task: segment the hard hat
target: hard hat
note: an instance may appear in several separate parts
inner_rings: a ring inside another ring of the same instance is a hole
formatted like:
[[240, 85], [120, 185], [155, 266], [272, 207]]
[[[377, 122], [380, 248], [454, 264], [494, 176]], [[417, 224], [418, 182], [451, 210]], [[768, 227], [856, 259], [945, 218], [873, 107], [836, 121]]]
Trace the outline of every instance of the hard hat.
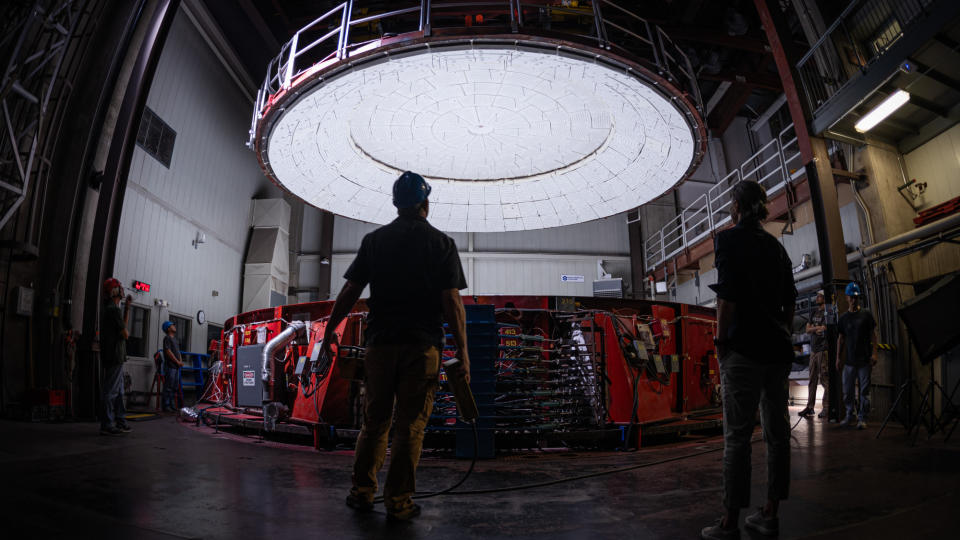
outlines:
[[845, 291], [846, 296], [859, 296], [862, 294], [860, 288], [857, 283], [853, 282], [847, 284]]
[[825, 295], [825, 293], [824, 289], [820, 289], [815, 293], [818, 295]]
[[171, 326], [175, 326], [173, 322], [168, 320], [169, 321], [165, 321], [162, 325], [162, 329], [165, 334], [168, 331]]
[[432, 189], [430, 185], [418, 174], [406, 170], [396, 181], [393, 186], [393, 205], [399, 209], [410, 208], [418, 205], [427, 199]]
[[116, 296], [122, 296], [123, 292], [123, 288], [121, 282], [115, 278], [112, 277], [105, 280], [103, 284], [103, 292], [104, 296], [108, 298], [112, 298]]

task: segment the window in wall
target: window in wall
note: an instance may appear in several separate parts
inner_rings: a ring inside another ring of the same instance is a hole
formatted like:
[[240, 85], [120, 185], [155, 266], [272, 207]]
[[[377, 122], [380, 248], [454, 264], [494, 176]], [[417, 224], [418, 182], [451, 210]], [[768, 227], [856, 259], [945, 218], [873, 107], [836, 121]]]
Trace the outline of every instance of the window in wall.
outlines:
[[179, 348], [183, 352], [188, 352], [191, 350], [190, 345], [191, 320], [188, 318], [171, 314], [168, 319], [176, 325], [176, 337]]
[[149, 310], [140, 306], [132, 305], [130, 307], [129, 332], [130, 336], [127, 342], [127, 352], [128, 356], [141, 357], [148, 358], [147, 349], [148, 345], [147, 340], [149, 325]]
[[176, 132], [149, 108], [145, 107], [137, 137], [137, 144], [166, 167], [170, 167], [176, 136]]
[[212, 340], [217, 340], [218, 342], [221, 338], [222, 327], [220, 326], [208, 323], [207, 326], [207, 336], [205, 346], [209, 348], [209, 345]]

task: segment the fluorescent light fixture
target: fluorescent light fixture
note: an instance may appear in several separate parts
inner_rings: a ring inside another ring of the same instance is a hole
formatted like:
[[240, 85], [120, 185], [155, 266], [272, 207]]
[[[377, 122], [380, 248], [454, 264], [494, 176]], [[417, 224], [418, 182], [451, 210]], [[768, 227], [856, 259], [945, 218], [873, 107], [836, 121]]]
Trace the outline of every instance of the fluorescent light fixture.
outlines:
[[855, 125], [855, 130], [861, 133], [867, 132], [894, 112], [909, 101], [910, 97], [909, 93], [903, 90], [897, 90], [859, 120]]
[[348, 68], [310, 89], [280, 112], [261, 151], [271, 173], [289, 191], [315, 206], [346, 217], [379, 224], [390, 222], [397, 214], [391, 203], [391, 185], [404, 169], [422, 174], [432, 185], [430, 222], [444, 231], [495, 232], [553, 227], [597, 219], [630, 210], [660, 196], [682, 179], [694, 160], [695, 137], [688, 118], [674, 102], [625, 69], [615, 70], [593, 60], [511, 47], [505, 48], [438, 50], [391, 56], [382, 61]]

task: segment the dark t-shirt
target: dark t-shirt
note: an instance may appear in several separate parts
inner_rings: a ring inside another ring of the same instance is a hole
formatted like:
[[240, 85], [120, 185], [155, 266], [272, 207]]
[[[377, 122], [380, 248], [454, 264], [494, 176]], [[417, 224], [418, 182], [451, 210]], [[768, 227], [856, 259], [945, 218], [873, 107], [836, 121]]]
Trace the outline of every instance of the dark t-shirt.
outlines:
[[871, 312], [865, 308], [855, 312], [849, 312], [842, 314], [838, 321], [838, 333], [845, 337], [846, 351], [845, 364], [857, 367], [869, 365], [872, 354], [871, 344], [874, 330], [876, 326], [875, 320]]
[[125, 362], [126, 358], [126, 341], [121, 334], [125, 327], [122, 310], [119, 306], [111, 302], [104, 306], [100, 323], [100, 337], [101, 363], [105, 366], [111, 366]]
[[[822, 352], [827, 350], [827, 341], [826, 332], [819, 334], [815, 331], [810, 333], [811, 347], [812, 352]], [[811, 315], [809, 322], [810, 325], [815, 326], [825, 326], [825, 311], [823, 307], [818, 307]]]
[[399, 217], [392, 222], [364, 236], [356, 258], [346, 272], [344, 278], [359, 285], [370, 285], [369, 311], [367, 319], [366, 344], [413, 344], [440, 345], [443, 341], [441, 290], [463, 289], [467, 286], [455, 242], [448, 236], [433, 227], [423, 217]]
[[182, 358], [178, 343], [176, 339], [168, 335], [163, 338], [163, 347], [164, 351], [163, 354], [164, 365], [166, 369], [178, 367], [170, 361], [166, 351], [171, 351], [178, 361], [182, 362]]
[[786, 313], [793, 310], [797, 294], [793, 279], [792, 264], [783, 246], [770, 234], [755, 224], [741, 224], [717, 234], [715, 242], [716, 265], [719, 280], [712, 288], [720, 299], [736, 303], [735, 317], [727, 329], [728, 334], [719, 338], [727, 342], [730, 349], [758, 362], [767, 363], [792, 362], [794, 357], [791, 332], [785, 321]]

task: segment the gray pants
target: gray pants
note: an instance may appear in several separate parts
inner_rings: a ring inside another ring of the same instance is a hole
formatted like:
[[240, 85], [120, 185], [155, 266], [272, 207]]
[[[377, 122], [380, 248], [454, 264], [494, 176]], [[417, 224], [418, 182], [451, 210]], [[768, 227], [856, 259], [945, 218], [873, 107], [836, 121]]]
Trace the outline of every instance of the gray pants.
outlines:
[[121, 426], [125, 424], [125, 415], [123, 366], [122, 363], [104, 367], [103, 372], [101, 401], [103, 410], [101, 416], [101, 428], [107, 428], [117, 426]]
[[760, 410], [763, 435], [767, 446], [767, 460], [768, 500], [783, 500], [788, 497], [790, 469], [790, 429], [788, 413], [788, 377], [791, 367], [789, 363], [766, 364], [755, 361], [735, 352], [730, 352], [720, 361], [723, 407], [724, 446], [723, 465], [723, 506], [728, 509], [746, 508], [750, 503], [751, 473], [751, 439], [755, 425], [758, 406]]

